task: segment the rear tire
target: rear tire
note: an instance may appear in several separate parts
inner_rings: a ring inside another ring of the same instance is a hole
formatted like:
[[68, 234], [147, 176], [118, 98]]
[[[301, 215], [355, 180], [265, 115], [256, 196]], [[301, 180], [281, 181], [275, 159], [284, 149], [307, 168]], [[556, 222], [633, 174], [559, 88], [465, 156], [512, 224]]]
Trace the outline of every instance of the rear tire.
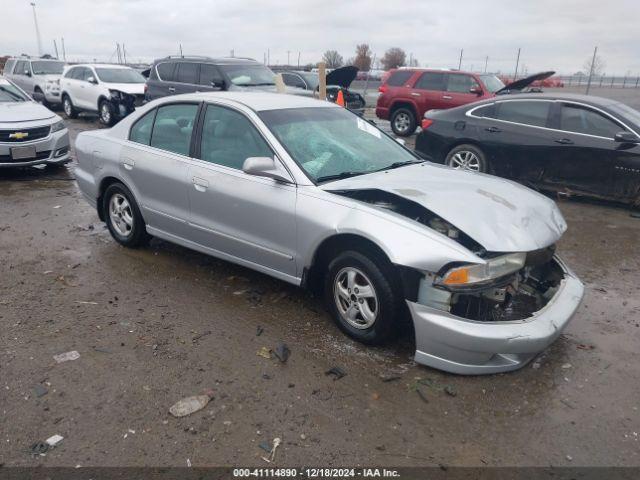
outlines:
[[146, 231], [146, 226], [134, 197], [127, 187], [120, 183], [114, 183], [107, 188], [103, 196], [103, 201], [102, 206], [106, 224], [112, 236], [117, 242], [126, 247], [133, 248], [145, 245], [149, 242], [150, 236]]
[[62, 98], [62, 104], [65, 115], [70, 119], [74, 119], [78, 117], [78, 113], [73, 104], [68, 94], [64, 94]]
[[474, 145], [466, 144], [465, 144], [454, 147], [447, 155], [445, 161], [446, 165], [456, 169], [485, 173], [489, 173], [489, 165], [485, 155], [481, 149]]
[[395, 282], [393, 268], [386, 258], [379, 258], [379, 255], [368, 255], [355, 251], [345, 251], [337, 256], [329, 265], [325, 278], [324, 291], [326, 304], [334, 320], [342, 331], [352, 338], [360, 342], [373, 345], [387, 343], [399, 333], [404, 310], [404, 302], [402, 294], [398, 289], [399, 282]]
[[396, 135], [404, 137], [412, 135], [415, 131], [417, 127], [415, 114], [411, 109], [402, 107], [393, 111], [390, 121], [392, 130]]

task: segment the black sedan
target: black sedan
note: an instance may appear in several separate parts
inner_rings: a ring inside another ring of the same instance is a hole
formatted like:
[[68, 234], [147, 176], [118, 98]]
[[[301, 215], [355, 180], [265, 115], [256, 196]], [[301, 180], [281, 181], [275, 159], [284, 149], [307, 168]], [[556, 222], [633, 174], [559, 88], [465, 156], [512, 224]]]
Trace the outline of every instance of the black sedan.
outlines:
[[513, 179], [541, 189], [615, 200], [640, 206], [640, 112], [616, 101], [590, 96], [565, 94], [561, 95], [539, 93], [496, 98], [448, 110], [426, 112], [421, 129], [416, 141], [416, 150], [436, 161], [455, 168], [479, 171]]

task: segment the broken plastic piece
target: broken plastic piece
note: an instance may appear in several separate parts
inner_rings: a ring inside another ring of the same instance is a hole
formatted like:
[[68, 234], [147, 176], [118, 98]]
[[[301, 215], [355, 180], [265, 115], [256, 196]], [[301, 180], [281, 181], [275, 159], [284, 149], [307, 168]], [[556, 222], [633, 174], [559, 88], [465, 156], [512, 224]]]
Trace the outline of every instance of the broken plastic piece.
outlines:
[[209, 403], [212, 398], [212, 394], [206, 394], [183, 398], [170, 407], [169, 412], [175, 417], [181, 417], [189, 415], [202, 409]]
[[333, 380], [335, 381], [340, 379], [344, 377], [346, 374], [340, 367], [335, 366], [325, 372], [325, 375], [334, 376]]
[[50, 447], [54, 447], [58, 445], [63, 439], [63, 438], [65, 438], [60, 435], [57, 434], [50, 437], [46, 440], [46, 444], [50, 446]]
[[270, 349], [267, 347], [262, 347], [257, 351], [256, 355], [266, 358], [270, 359], [271, 357], [271, 349]]
[[52, 356], [57, 363], [63, 363], [63, 362], [76, 360], [80, 358], [80, 354], [76, 351], [71, 351], [63, 353]]

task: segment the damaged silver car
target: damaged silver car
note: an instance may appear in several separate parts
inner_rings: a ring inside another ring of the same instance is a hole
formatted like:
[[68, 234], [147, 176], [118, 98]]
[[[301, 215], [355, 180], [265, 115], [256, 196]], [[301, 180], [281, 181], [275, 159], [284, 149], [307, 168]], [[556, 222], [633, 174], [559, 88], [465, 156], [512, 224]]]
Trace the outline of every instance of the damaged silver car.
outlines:
[[111, 129], [79, 133], [76, 145], [78, 164], [76, 175], [79, 187], [119, 244], [135, 248], [154, 236], [266, 273], [290, 283], [320, 290], [337, 325], [352, 338], [371, 345], [389, 342], [401, 329], [403, 320], [411, 321], [415, 332], [416, 362], [460, 374], [484, 374], [518, 369], [551, 344], [568, 324], [583, 296], [583, 285], [555, 253], [555, 245], [567, 227], [554, 201], [509, 181], [472, 172], [458, 171], [426, 162], [363, 119], [332, 103], [300, 97], [267, 93], [221, 92], [165, 97], [145, 105]]

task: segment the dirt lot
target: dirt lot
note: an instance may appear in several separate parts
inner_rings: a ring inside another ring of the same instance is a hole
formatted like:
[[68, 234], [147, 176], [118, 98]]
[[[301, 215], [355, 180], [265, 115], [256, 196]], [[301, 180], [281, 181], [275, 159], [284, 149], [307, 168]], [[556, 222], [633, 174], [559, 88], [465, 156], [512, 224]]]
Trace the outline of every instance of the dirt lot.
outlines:
[[[512, 374], [477, 377], [448, 375], [413, 363], [411, 338], [405, 338], [392, 348], [367, 348], [353, 342], [339, 332], [315, 297], [268, 277], [155, 239], [147, 250], [128, 250], [116, 245], [73, 183], [73, 165], [61, 172], [0, 170], [0, 465], [94, 466], [151, 465], [197, 466], [234, 464], [268, 466], [259, 444], [282, 438], [275, 465], [544, 465], [640, 465], [640, 301], [638, 275], [640, 264], [640, 219], [615, 206], [575, 201], [559, 202], [570, 228], [558, 246], [561, 254], [586, 284], [586, 298], [564, 335], [534, 363]], [[181, 398], [199, 393], [212, 388], [215, 397], [204, 410], [179, 420], [168, 415], [169, 406]], [[273, 347], [284, 340], [293, 352], [286, 365], [255, 354], [261, 347]], [[63, 442], [44, 456], [31, 456], [28, 447], [55, 434], [63, 435]], [[80, 359], [57, 364], [53, 355], [78, 350]], [[92, 119], [69, 121], [73, 132], [97, 126]], [[348, 374], [336, 382], [324, 373], [338, 365]], [[383, 381], [382, 376], [397, 376], [393, 381]]]

